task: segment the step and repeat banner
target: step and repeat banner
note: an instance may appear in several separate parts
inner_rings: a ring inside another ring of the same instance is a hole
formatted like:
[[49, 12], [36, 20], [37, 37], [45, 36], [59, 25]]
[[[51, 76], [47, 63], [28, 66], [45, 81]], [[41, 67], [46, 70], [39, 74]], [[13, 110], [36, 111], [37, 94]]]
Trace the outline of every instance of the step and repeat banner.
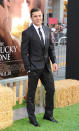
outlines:
[[22, 31], [26, 29], [29, 25], [31, 22], [30, 15], [30, 11], [32, 8], [37, 7], [41, 8], [42, 12], [44, 12], [44, 6], [45, 0], [0, 0], [0, 80], [3, 79], [7, 78], [16, 77], [24, 75], [26, 75], [26, 71], [25, 71], [23, 63], [21, 57], [21, 45]]

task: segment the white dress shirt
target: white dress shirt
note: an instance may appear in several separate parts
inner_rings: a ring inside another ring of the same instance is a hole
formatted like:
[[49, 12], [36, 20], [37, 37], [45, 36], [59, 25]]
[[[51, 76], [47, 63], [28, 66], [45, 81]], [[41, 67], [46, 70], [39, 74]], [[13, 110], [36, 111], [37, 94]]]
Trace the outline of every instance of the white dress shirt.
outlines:
[[45, 45], [45, 35], [44, 31], [42, 27], [42, 24], [40, 27], [36, 26], [34, 23], [33, 25], [37, 33], [40, 38], [41, 41], [40, 33], [39, 35], [39, 33], [38, 28], [40, 28], [40, 30], [42, 34], [44, 42]]

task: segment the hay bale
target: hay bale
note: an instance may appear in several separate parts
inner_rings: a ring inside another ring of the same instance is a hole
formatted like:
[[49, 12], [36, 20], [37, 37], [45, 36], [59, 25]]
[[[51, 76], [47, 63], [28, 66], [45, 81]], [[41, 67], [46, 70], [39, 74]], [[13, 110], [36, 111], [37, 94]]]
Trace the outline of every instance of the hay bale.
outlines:
[[39, 79], [38, 83], [35, 95], [35, 104], [38, 105], [43, 105], [45, 96], [45, 91], [42, 85], [40, 80]]
[[[61, 80], [55, 81], [55, 92], [54, 101], [54, 105], [57, 109], [57, 107], [61, 107], [68, 106], [74, 104], [79, 103], [79, 81], [78, 80], [66, 79], [65, 80]], [[40, 98], [44, 107], [45, 105], [45, 90], [39, 80], [38, 85], [38, 86], [36, 90], [35, 99], [35, 104], [40, 105]]]
[[55, 81], [55, 107], [61, 107], [70, 105], [74, 104], [79, 103], [79, 81], [77, 80], [66, 79], [64, 80]]
[[11, 126], [13, 122], [13, 109], [12, 111], [13, 103], [13, 94], [14, 96], [12, 89], [11, 89], [7, 87], [3, 87], [5, 86], [1, 87], [0, 85], [0, 130], [5, 128]]
[[36, 90], [35, 97], [35, 103], [36, 105], [40, 105], [40, 88], [42, 88], [38, 86]]
[[[73, 81], [72, 92], [72, 103], [75, 104], [75, 103], [79, 103], [79, 81]], [[74, 87], [74, 85], [75, 85], [75, 86]]]

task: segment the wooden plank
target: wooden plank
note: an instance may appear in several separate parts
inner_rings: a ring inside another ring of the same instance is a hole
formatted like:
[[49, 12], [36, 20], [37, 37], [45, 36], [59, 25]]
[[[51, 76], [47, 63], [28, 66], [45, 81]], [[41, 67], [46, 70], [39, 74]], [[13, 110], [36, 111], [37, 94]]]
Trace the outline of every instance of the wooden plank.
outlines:
[[19, 104], [22, 104], [23, 96], [23, 81], [21, 79], [19, 82]]
[[13, 82], [13, 87], [12, 88], [14, 92], [14, 98], [13, 105], [16, 105], [16, 82]]

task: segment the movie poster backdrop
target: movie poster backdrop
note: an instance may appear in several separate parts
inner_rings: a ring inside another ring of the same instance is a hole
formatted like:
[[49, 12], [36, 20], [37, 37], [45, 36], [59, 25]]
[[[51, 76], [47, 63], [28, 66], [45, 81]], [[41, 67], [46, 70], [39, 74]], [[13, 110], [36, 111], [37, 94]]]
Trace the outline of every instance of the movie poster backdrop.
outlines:
[[35, 7], [37, 7], [41, 8], [42, 12], [44, 12], [44, 4], [45, 0], [0, 0], [0, 80], [2, 79], [16, 77], [26, 75], [26, 71], [25, 71], [23, 63], [21, 57], [21, 43], [22, 31], [26, 29], [29, 25], [31, 23], [30, 14], [30, 10]]

